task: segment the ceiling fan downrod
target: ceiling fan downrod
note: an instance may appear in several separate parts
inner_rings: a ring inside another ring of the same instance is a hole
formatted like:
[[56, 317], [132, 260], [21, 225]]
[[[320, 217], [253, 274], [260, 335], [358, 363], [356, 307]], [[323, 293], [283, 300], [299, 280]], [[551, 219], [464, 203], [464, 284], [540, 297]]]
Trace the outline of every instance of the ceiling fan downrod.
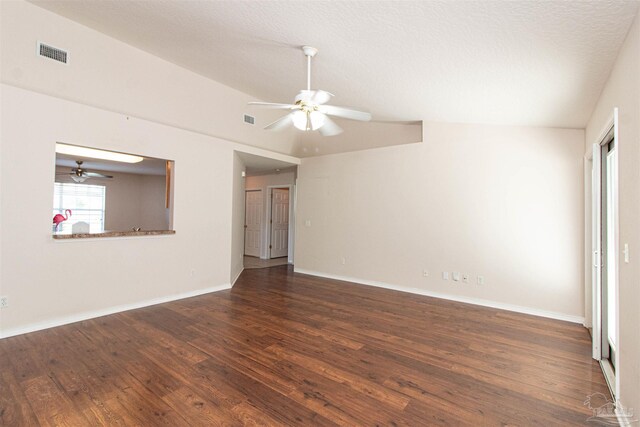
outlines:
[[304, 53], [307, 58], [307, 90], [311, 92], [311, 58], [312, 58], [316, 55], [318, 51], [316, 48], [309, 46], [303, 46], [302, 49]]

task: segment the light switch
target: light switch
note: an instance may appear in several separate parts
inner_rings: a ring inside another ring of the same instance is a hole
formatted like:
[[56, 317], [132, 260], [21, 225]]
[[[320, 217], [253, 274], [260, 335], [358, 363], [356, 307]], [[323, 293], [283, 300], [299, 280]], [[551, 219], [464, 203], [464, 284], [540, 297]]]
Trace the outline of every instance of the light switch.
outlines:
[[452, 275], [452, 279], [455, 281], [459, 281], [460, 279], [460, 272], [453, 272]]

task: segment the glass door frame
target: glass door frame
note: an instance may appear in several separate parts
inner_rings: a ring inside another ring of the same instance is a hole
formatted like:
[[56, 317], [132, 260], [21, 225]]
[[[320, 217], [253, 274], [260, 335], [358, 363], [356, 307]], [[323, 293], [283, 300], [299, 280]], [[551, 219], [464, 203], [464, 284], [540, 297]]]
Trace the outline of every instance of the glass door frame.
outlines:
[[[618, 110], [614, 109], [613, 114], [597, 141], [593, 144], [591, 156], [592, 164], [592, 228], [592, 340], [593, 358], [599, 361], [614, 400], [619, 394], [619, 374], [614, 367], [619, 367], [619, 295], [618, 291], [619, 245], [618, 194], [618, 155], [619, 151], [618, 128]], [[613, 329], [615, 337], [614, 342], [617, 347], [611, 356], [608, 328], [608, 299], [607, 286], [613, 286], [615, 300], [612, 305], [615, 313]], [[614, 250], [612, 266], [606, 261], [607, 250]], [[613, 220], [613, 226], [607, 231], [608, 220]], [[613, 193], [607, 198], [607, 190]], [[610, 163], [609, 158], [613, 149], [613, 154]]]

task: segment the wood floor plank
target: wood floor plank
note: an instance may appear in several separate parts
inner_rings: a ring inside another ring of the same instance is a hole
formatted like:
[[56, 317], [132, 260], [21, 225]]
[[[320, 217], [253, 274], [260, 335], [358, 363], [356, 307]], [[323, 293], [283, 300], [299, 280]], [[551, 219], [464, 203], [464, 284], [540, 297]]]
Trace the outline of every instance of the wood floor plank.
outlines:
[[39, 332], [0, 340], [0, 426], [61, 425], [183, 426], [190, 425], [233, 426], [326, 425], [465, 426], [555, 426], [584, 425], [592, 413], [582, 402], [594, 392], [607, 393], [607, 386], [597, 363], [590, 358], [590, 337], [583, 327], [571, 323], [294, 273], [289, 265], [244, 271], [232, 289], [81, 322]]
[[36, 416], [25, 394], [23, 389], [12, 373], [8, 371], [3, 371], [0, 376], [0, 425], [5, 426], [12, 426], [16, 427], [25, 426], [34, 426], [38, 424]]

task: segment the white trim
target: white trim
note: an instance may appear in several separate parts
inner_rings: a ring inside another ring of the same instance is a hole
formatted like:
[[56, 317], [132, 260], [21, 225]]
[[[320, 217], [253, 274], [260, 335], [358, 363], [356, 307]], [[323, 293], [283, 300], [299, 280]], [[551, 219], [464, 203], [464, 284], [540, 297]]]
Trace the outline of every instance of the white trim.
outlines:
[[231, 282], [230, 288], [231, 287], [233, 287], [240, 276], [244, 270], [244, 267], [241, 268], [241, 269], [235, 277]]
[[619, 209], [619, 157], [620, 149], [619, 132], [618, 109], [614, 108], [614, 122], [614, 140], [613, 167], [615, 174], [613, 177], [613, 194], [614, 238], [613, 247], [615, 251], [615, 268], [614, 266], [615, 278], [614, 285], [615, 299], [614, 303], [615, 309], [615, 316], [614, 320], [616, 332], [615, 333], [615, 356], [614, 364], [615, 368], [614, 377], [614, 395], [617, 400], [620, 395], [620, 383], [619, 379], [620, 373], [619, 366], [620, 368], [620, 321], [620, 305], [619, 301], [620, 289], [619, 282], [620, 272], [620, 237], [619, 226], [620, 222]]
[[601, 317], [601, 295], [600, 291], [601, 285], [601, 207], [601, 147], [599, 143], [592, 144], [592, 176], [591, 180], [592, 190], [592, 211], [590, 229], [591, 227], [591, 259], [590, 264], [592, 269], [591, 276], [592, 282], [591, 286], [592, 316], [592, 359], [600, 361], [602, 352], [601, 347], [601, 332], [602, 326]]
[[619, 281], [620, 273], [620, 235], [619, 226], [620, 222], [619, 209], [619, 157], [620, 149], [618, 108], [614, 108], [613, 119], [614, 133], [613, 137], [615, 150], [613, 160], [615, 173], [613, 189], [614, 219], [614, 242], [613, 246], [615, 250], [615, 319], [614, 319], [616, 331], [615, 356], [614, 364], [615, 368], [614, 378], [615, 384], [614, 393], [617, 400], [620, 396], [620, 331], [620, 305], [619, 301], [620, 291]]
[[81, 313], [40, 322], [34, 323], [24, 326], [0, 331], [0, 339], [51, 328], [99, 317], [126, 311], [150, 306], [220, 291], [230, 289], [232, 285], [225, 284], [183, 293], [161, 297], [151, 299], [134, 303], [120, 305], [103, 309]]
[[442, 299], [499, 309], [542, 317], [582, 324], [584, 323], [584, 317], [571, 315], [515, 305], [470, 297], [461, 296], [441, 293], [419, 288], [400, 286], [383, 282], [373, 281], [318, 272], [302, 269], [294, 268], [294, 272], [337, 280], [345, 281], [364, 285], [377, 287]]
[[[615, 389], [615, 373], [612, 365], [609, 359], [603, 360], [599, 360], [599, 364], [603, 373], [605, 380], [613, 398], [617, 401], [617, 397], [614, 393]], [[613, 385], [612, 383], [613, 380]]]
[[[605, 125], [594, 143], [600, 145], [604, 145], [604, 140], [608, 133], [610, 132], [612, 128], [617, 127], [618, 117], [618, 107], [614, 107], [612, 114], [608, 118]], [[614, 138], [617, 139], [617, 129], [614, 133]], [[593, 150], [592, 153], [593, 156]]]
[[[605, 137], [613, 129], [613, 139], [615, 146], [615, 151], [613, 161], [616, 174], [613, 178], [613, 196], [614, 210], [613, 214], [615, 227], [614, 234], [615, 266], [613, 266], [615, 276], [614, 285], [616, 298], [615, 305], [616, 316], [614, 321], [616, 329], [615, 373], [604, 370], [604, 364], [600, 364], [610, 390], [615, 399], [619, 399], [620, 391], [620, 354], [621, 350], [619, 328], [619, 267], [620, 261], [619, 244], [620, 240], [619, 231], [619, 202], [618, 198], [619, 180], [618, 160], [620, 144], [619, 135], [619, 113], [618, 108], [614, 108], [593, 146], [591, 154], [594, 165], [600, 168], [601, 148], [606, 142]], [[593, 280], [592, 294], [593, 312], [593, 331], [592, 336], [593, 358], [600, 361], [602, 357], [602, 350], [600, 344], [602, 340], [601, 324], [602, 320], [602, 303], [599, 297], [601, 290], [601, 283], [597, 280]], [[592, 222], [596, 235], [596, 240], [603, 226], [599, 213], [601, 208], [597, 202], [594, 206], [598, 211], [592, 217]], [[601, 178], [598, 173], [599, 182], [592, 182], [594, 198], [599, 198], [601, 193], [600, 184]], [[600, 201], [601, 204], [607, 201]], [[600, 247], [605, 243], [601, 242]], [[599, 274], [596, 269], [595, 274]]]
[[592, 192], [593, 185], [592, 184], [593, 167], [592, 160], [592, 150], [591, 147], [584, 157], [583, 169], [584, 179], [584, 277], [584, 285], [585, 299], [584, 303], [585, 311], [585, 321], [583, 325], [589, 329], [593, 328], [593, 310], [592, 295], [593, 253], [592, 242], [593, 238], [592, 221], [592, 201], [593, 197]]

